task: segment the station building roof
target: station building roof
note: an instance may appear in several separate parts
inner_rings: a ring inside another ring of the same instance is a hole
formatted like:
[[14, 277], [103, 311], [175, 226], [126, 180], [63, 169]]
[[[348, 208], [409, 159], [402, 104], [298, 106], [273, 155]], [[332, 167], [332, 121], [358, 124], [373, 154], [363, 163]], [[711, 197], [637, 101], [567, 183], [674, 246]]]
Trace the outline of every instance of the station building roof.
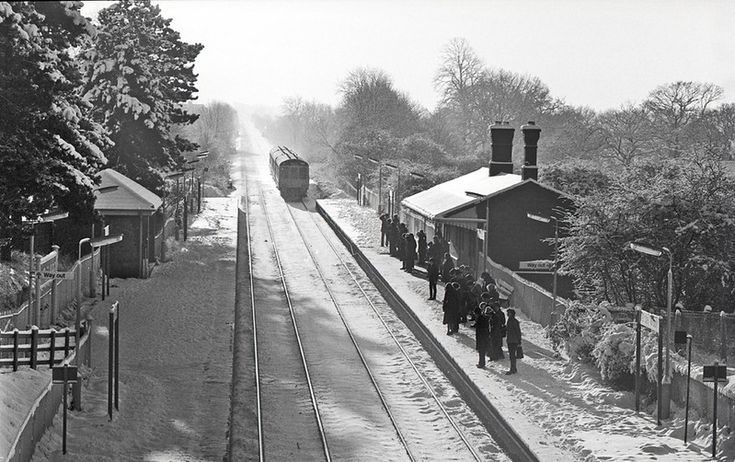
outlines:
[[99, 174], [101, 178], [100, 184], [100, 188], [113, 186], [117, 186], [116, 190], [101, 193], [100, 191], [95, 192], [96, 200], [94, 209], [103, 214], [110, 215], [137, 215], [140, 211], [145, 215], [149, 215], [155, 213], [162, 204], [161, 198], [135, 181], [112, 169], [104, 169]]
[[482, 200], [513, 187], [518, 184], [523, 182], [521, 175], [511, 174], [501, 174], [490, 177], [488, 167], [483, 167], [477, 170], [448, 181], [403, 199], [400, 205], [411, 209], [430, 219], [445, 217], [455, 211], [478, 201], [478, 195]]

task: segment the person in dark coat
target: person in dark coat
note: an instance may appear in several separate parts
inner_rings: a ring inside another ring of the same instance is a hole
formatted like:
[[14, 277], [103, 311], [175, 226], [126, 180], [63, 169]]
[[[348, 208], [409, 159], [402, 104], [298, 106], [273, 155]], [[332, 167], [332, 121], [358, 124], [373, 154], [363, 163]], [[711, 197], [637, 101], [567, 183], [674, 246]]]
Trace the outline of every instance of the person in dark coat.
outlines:
[[502, 348], [503, 339], [506, 327], [505, 324], [505, 316], [500, 307], [499, 303], [495, 302], [491, 304], [492, 310], [492, 314], [490, 320], [490, 356], [491, 360], [499, 360], [504, 358], [504, 354]]
[[419, 265], [423, 265], [427, 257], [426, 253], [427, 249], [427, 242], [426, 235], [423, 229], [418, 231], [416, 236], [418, 241], [418, 259]]
[[454, 263], [449, 253], [444, 253], [444, 259], [442, 263], [442, 278], [443, 282], [450, 282], [450, 271], [454, 269]]
[[507, 326], [507, 335], [506, 340], [509, 353], [510, 363], [510, 370], [505, 373], [509, 375], [517, 373], [516, 360], [516, 353], [517, 349], [521, 344], [521, 332], [519, 323], [515, 315], [515, 310], [510, 307], [507, 311], [508, 315]]
[[447, 335], [451, 335], [459, 331], [458, 312], [458, 298], [459, 284], [455, 282], [451, 282], [446, 285], [443, 303], [443, 309], [444, 313], [443, 318], [443, 324], [447, 324]]
[[400, 223], [397, 215], [394, 215], [392, 219], [392, 232], [390, 242], [391, 242], [390, 251], [390, 256], [398, 256], [398, 250], [399, 244], [401, 237], [400, 227]]
[[488, 284], [492, 284], [495, 285], [495, 281], [490, 275], [488, 272], [482, 272], [480, 280], [477, 281], [480, 282], [483, 288], [485, 288]]
[[435, 253], [433, 246], [433, 242], [429, 242], [427, 245], [426, 256], [426, 260], [427, 262], [433, 260], [431, 259], [437, 258], [437, 261], [440, 257]]
[[401, 269], [406, 271], [407, 263], [406, 258], [407, 236], [408, 233], [401, 233], [401, 238], [399, 242], [399, 246], [398, 253], [400, 259], [402, 263]]
[[479, 306], [474, 313], [475, 322], [474, 326], [476, 330], [476, 349], [479, 355], [479, 361], [477, 365], [478, 368], [484, 368], [486, 358], [490, 345], [490, 323], [491, 309], [487, 304], [483, 302]]
[[416, 241], [412, 233], [408, 233], [406, 238], [405, 251], [405, 256], [406, 260], [405, 264], [406, 266], [405, 270], [411, 274], [413, 270], [416, 257]]
[[439, 267], [438, 263], [436, 259], [430, 259], [427, 268], [428, 279], [429, 283], [429, 300], [436, 300], [436, 294], [437, 284], [439, 276]]
[[380, 216], [381, 224], [381, 247], [389, 245], [389, 228], [391, 223], [390, 219], [387, 214], [383, 214]]

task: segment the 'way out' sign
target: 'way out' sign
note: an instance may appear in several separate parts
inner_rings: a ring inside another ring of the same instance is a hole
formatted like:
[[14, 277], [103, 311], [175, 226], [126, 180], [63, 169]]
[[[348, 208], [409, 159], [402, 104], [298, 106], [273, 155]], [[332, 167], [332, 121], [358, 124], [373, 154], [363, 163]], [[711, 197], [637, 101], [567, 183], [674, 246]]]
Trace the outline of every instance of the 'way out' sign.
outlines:
[[59, 279], [74, 279], [74, 275], [73, 272], [53, 271], [34, 271], [38, 278]]
[[519, 261], [519, 270], [524, 271], [552, 271], [554, 263], [552, 260], [534, 260], [532, 261]]

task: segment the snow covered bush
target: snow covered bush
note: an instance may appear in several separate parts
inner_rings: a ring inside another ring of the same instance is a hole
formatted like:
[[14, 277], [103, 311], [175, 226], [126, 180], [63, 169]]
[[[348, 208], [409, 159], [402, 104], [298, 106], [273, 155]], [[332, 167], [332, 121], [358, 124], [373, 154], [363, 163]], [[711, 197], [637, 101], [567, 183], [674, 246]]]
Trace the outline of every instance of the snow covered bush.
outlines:
[[601, 333], [599, 341], [595, 346], [591, 353], [595, 363], [599, 369], [603, 380], [610, 383], [618, 383], [632, 376], [631, 364], [635, 365], [635, 329], [627, 324], [608, 324], [603, 327]]
[[560, 320], [549, 329], [548, 334], [555, 349], [559, 350], [563, 347], [571, 358], [590, 363], [593, 359], [592, 352], [600, 339], [603, 327], [610, 322], [609, 312], [593, 304], [588, 304], [578, 301], [572, 301], [561, 316]]

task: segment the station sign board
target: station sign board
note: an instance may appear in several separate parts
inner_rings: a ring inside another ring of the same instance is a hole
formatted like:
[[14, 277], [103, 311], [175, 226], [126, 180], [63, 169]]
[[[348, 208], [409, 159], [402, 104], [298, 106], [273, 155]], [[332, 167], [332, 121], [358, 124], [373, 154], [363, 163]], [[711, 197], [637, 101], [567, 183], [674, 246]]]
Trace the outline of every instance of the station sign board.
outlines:
[[77, 366], [62, 365], [53, 367], [52, 372], [52, 382], [55, 383], [76, 383], [78, 380], [78, 370]]
[[659, 321], [662, 317], [648, 312], [644, 310], [641, 310], [640, 321], [641, 325], [659, 334]]
[[703, 382], [715, 382], [715, 373], [717, 376], [717, 382], [723, 382], [727, 381], [727, 366], [723, 365], [719, 365], [715, 366], [703, 366]]
[[38, 278], [57, 279], [70, 279], [68, 280], [74, 279], [74, 272], [54, 271], [35, 271], [33, 272]]
[[551, 260], [534, 260], [532, 261], [519, 261], [519, 270], [524, 271], [552, 271], [555, 263]]

